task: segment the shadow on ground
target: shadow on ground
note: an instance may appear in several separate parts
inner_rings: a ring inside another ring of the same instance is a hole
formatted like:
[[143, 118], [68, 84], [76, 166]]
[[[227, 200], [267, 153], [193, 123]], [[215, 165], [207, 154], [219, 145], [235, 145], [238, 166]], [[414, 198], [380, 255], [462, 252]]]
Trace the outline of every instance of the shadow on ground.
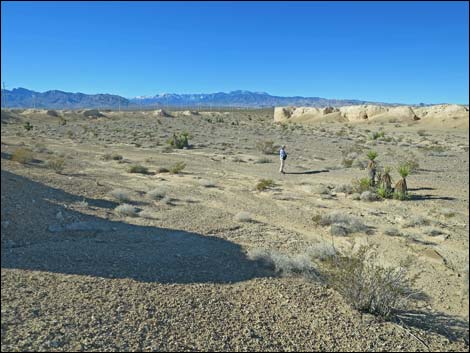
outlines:
[[285, 174], [300, 174], [304, 175], [315, 174], [327, 172], [329, 172], [329, 170], [325, 169], [323, 170], [316, 170], [308, 171], [290, 172], [285, 172]]
[[456, 200], [456, 198], [444, 196], [439, 196], [427, 194], [423, 195], [410, 194], [410, 200], [416, 201], [423, 200], [443, 200], [452, 201]]
[[418, 328], [430, 332], [442, 335], [453, 341], [464, 340], [468, 346], [469, 338], [469, 322], [457, 317], [448, 315], [443, 313], [428, 312], [422, 311], [407, 311], [398, 313], [397, 314], [394, 320], [398, 323], [404, 324], [405, 326]]
[[[2, 192], [2, 247], [1, 262], [2, 268], [47, 271], [57, 273], [82, 275], [109, 278], [130, 278], [144, 282], [177, 283], [229, 283], [248, 280], [252, 278], [273, 275], [261, 263], [248, 259], [240, 246], [227, 240], [179, 230], [129, 224], [124, 221], [112, 221], [72, 210], [67, 206], [75, 202], [85, 199], [88, 203], [105, 208], [111, 206], [108, 201], [83, 198], [3, 170], [1, 174]], [[58, 210], [64, 215], [64, 222], [57, 219]], [[8, 221], [8, 227], [3, 227], [3, 221]], [[18, 214], [19, 204], [22, 208]]]

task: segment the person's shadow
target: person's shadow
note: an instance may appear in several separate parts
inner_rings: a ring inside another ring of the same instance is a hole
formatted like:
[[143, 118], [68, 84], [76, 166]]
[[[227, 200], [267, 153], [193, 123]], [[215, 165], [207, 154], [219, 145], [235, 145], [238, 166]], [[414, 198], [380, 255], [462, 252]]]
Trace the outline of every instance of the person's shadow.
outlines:
[[316, 170], [306, 171], [288, 172], [283, 173], [285, 174], [293, 174], [304, 175], [315, 174], [329, 172], [329, 170], [325, 169], [321, 170]]
[[124, 221], [113, 221], [72, 210], [68, 206], [76, 202], [87, 202], [90, 208], [101, 209], [100, 213], [109, 212], [117, 205], [113, 202], [80, 197], [9, 172], [1, 170], [2, 201], [2, 236], [1, 259], [2, 269], [21, 269], [109, 278], [130, 278], [144, 282], [177, 283], [229, 283], [248, 280], [256, 277], [273, 276], [272, 272], [261, 263], [248, 259], [240, 245], [217, 237], [179, 230], [129, 224]]

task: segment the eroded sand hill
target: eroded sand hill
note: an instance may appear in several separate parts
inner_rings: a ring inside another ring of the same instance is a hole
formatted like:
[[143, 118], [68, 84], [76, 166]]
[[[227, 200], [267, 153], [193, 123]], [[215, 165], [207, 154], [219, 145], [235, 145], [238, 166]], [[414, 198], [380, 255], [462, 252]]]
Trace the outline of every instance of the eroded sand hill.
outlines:
[[357, 105], [336, 108], [332, 107], [323, 108], [303, 107], [276, 107], [274, 113], [274, 121], [279, 122], [297, 122], [310, 123], [333, 122], [346, 122], [350, 123], [379, 122], [412, 123], [423, 125], [423, 127], [468, 128], [469, 118], [469, 111], [468, 107], [457, 105], [438, 105], [426, 107], [414, 107], [406, 106], [390, 107], [375, 105]]

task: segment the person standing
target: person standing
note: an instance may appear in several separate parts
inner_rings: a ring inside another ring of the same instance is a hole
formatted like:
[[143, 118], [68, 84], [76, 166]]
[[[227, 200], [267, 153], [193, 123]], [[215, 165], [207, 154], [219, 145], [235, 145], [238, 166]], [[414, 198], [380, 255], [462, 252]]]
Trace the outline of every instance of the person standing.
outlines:
[[280, 172], [281, 174], [285, 174], [284, 168], [285, 164], [285, 160], [287, 159], [287, 154], [285, 150], [285, 145], [282, 145], [280, 151]]

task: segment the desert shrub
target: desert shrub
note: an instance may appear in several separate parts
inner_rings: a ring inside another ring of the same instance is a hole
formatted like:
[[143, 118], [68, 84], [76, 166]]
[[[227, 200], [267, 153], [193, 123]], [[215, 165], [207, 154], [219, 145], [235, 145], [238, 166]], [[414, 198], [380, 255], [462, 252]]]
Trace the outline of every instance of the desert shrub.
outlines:
[[419, 168], [419, 163], [416, 159], [408, 156], [402, 164], [403, 167], [407, 167], [409, 171], [408, 174], [417, 171]]
[[335, 187], [335, 191], [341, 193], [349, 194], [353, 193], [353, 189], [351, 185], [345, 184], [341, 185], [339, 185]]
[[161, 188], [156, 188], [150, 191], [146, 194], [150, 199], [155, 200], [161, 200], [165, 198], [167, 193], [167, 192], [165, 189]]
[[367, 201], [371, 202], [372, 201], [377, 201], [378, 199], [378, 197], [376, 193], [368, 190], [367, 191], [362, 192], [360, 197], [361, 201]]
[[190, 137], [188, 132], [184, 132], [177, 135], [175, 132], [172, 137], [167, 140], [167, 142], [171, 147], [179, 149], [187, 148], [191, 147], [189, 145], [189, 137]]
[[264, 154], [268, 154], [267, 155], [271, 154], [275, 154], [277, 150], [277, 146], [275, 146], [273, 141], [269, 140], [264, 140], [266, 141], [258, 141], [256, 144], [256, 148]]
[[366, 191], [370, 190], [371, 186], [371, 182], [369, 178], [360, 178], [362, 179], [357, 179], [352, 181], [352, 190], [354, 193], [358, 193], [361, 194]]
[[186, 166], [187, 165], [183, 162], [176, 162], [171, 168], [170, 166], [169, 172], [172, 174], [179, 174]]
[[74, 134], [72, 130], [68, 130], [66, 133], [67, 137], [71, 139], [74, 137]]
[[114, 189], [109, 193], [112, 197], [120, 202], [130, 202], [131, 200], [131, 196], [129, 192], [123, 189]]
[[[61, 117], [59, 117], [59, 125], [64, 126], [66, 125], [67, 121], [65, 118]], [[88, 130], [84, 129], [84, 133], [88, 132], [86, 131]]]
[[86, 117], [95, 118], [104, 117], [106, 116], [98, 111], [99, 110], [94, 109], [90, 109], [92, 110], [87, 110], [82, 114]]
[[63, 171], [65, 163], [65, 159], [63, 158], [55, 158], [47, 161], [46, 164], [47, 167], [53, 170], [57, 173], [61, 173]]
[[275, 186], [275, 184], [273, 180], [271, 179], [261, 179], [256, 186], [256, 190], [261, 191], [262, 191], [266, 190]]
[[33, 129], [33, 126], [28, 120], [23, 126], [26, 131], [29, 131]]
[[199, 179], [199, 184], [204, 187], [211, 188], [216, 186], [216, 183], [214, 181], [205, 179], [201, 179], [200, 181]]
[[137, 208], [131, 205], [127, 204], [124, 204], [120, 205], [115, 208], [115, 213], [120, 216], [122, 217], [127, 216], [132, 217], [136, 217], [138, 216], [138, 212]]
[[163, 146], [161, 149], [161, 152], [164, 153], [171, 153], [173, 151], [173, 147], [170, 145], [165, 145], [167, 146]]
[[312, 192], [317, 194], [324, 195], [330, 194], [330, 189], [326, 186], [322, 184], [320, 184], [312, 187]]
[[170, 172], [169, 169], [168, 169], [164, 167], [157, 167], [156, 172], [159, 173], [168, 173]]
[[408, 265], [404, 263], [397, 267], [385, 267], [377, 263], [377, 254], [369, 247], [362, 246], [357, 252], [353, 254], [337, 256], [331, 259], [325, 267], [324, 274], [329, 285], [339, 292], [353, 308], [359, 311], [369, 313], [387, 319], [397, 310], [404, 309], [408, 307], [410, 300], [414, 298], [417, 292], [412, 289], [416, 277], [411, 277], [408, 273]]
[[417, 134], [420, 136], [426, 136], [426, 131], [423, 129], [421, 129], [417, 131]]
[[266, 157], [262, 157], [258, 159], [253, 163], [261, 164], [268, 163], [270, 163], [274, 162], [270, 159]]
[[408, 218], [408, 220], [402, 225], [406, 228], [421, 226], [430, 225], [431, 221], [428, 219], [424, 217], [420, 216], [415, 216]]
[[373, 132], [371, 136], [370, 136], [372, 140], [377, 140], [379, 138], [383, 138], [385, 136], [385, 132], [384, 131], [380, 131], [378, 132]]
[[358, 157], [358, 153], [356, 152], [351, 152], [344, 155], [341, 161], [341, 165], [347, 168], [351, 168], [352, 167], [354, 162], [357, 158]]
[[59, 117], [59, 115], [57, 111], [55, 110], [47, 110], [46, 114], [49, 116], [54, 117]]
[[119, 154], [115, 153], [109, 154], [111, 153], [107, 153], [103, 155], [102, 159], [106, 161], [112, 160], [116, 160], [119, 161], [123, 160], [123, 156]]
[[134, 173], [147, 174], [149, 173], [148, 168], [140, 165], [133, 165], [129, 167], [128, 170], [129, 173]]
[[41, 153], [45, 153], [49, 152], [45, 144], [43, 143], [38, 143], [36, 144], [35, 144], [34, 148], [34, 152]]
[[238, 222], [252, 222], [253, 220], [251, 216], [248, 212], [239, 212], [234, 216], [234, 220]]
[[326, 215], [323, 215], [320, 221], [320, 225], [325, 226], [332, 225], [332, 231], [341, 233], [345, 232], [345, 234], [338, 234], [340, 235], [344, 235], [352, 233], [361, 232], [369, 232], [369, 227], [363, 223], [361, 219], [357, 217], [344, 213], [336, 211]]
[[386, 188], [382, 186], [381, 186], [377, 188], [377, 195], [381, 197], [381, 198], [388, 199], [393, 197], [393, 192], [389, 189]]
[[321, 214], [317, 214], [313, 216], [312, 215], [312, 220], [315, 225], [320, 225], [321, 223], [322, 216]]
[[446, 233], [442, 230], [438, 228], [432, 227], [430, 227], [423, 230], [423, 232], [424, 234], [432, 237], [442, 235]]
[[439, 210], [439, 213], [445, 217], [448, 218], [454, 217], [456, 214], [457, 213], [453, 210], [448, 208], [444, 208]]
[[11, 156], [11, 160], [14, 161], [18, 162], [22, 164], [26, 164], [32, 162], [34, 158], [34, 154], [32, 150], [28, 148], [17, 148], [13, 154]]
[[250, 260], [259, 262], [264, 266], [275, 272], [277, 275], [284, 276], [302, 276], [311, 279], [318, 279], [318, 273], [307, 254], [300, 254], [293, 256], [285, 255], [273, 250], [269, 250], [261, 248], [255, 248], [248, 251], [247, 256]]
[[388, 236], [401, 236], [403, 235], [399, 229], [395, 227], [389, 227], [384, 230], [384, 234]]
[[337, 255], [337, 252], [335, 248], [332, 244], [324, 242], [320, 242], [322, 243], [315, 243], [309, 246], [306, 250], [306, 254], [311, 258], [317, 260], [324, 261], [333, 257]]

